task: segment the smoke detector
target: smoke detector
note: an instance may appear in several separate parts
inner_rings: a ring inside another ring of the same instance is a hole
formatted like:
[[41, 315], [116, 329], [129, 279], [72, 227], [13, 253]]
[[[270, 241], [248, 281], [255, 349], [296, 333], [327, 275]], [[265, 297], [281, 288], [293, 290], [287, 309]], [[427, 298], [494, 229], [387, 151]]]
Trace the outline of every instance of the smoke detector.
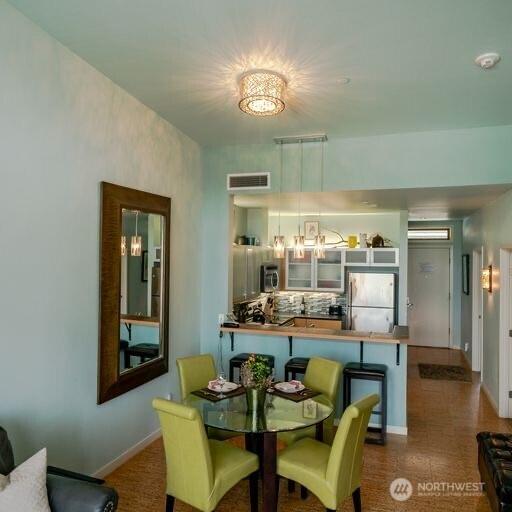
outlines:
[[498, 53], [490, 52], [492, 53], [487, 53], [480, 55], [475, 59], [475, 63], [481, 67], [482, 69], [487, 70], [492, 68], [502, 59]]

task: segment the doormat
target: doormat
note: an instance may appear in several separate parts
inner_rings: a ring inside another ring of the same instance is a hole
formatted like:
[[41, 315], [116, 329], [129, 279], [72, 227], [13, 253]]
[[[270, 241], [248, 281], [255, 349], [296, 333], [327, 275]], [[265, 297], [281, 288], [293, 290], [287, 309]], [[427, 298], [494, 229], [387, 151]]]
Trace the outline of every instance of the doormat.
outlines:
[[419, 363], [419, 369], [420, 377], [424, 379], [461, 381], [470, 382], [472, 381], [471, 371], [465, 367], [456, 365], [427, 364]]

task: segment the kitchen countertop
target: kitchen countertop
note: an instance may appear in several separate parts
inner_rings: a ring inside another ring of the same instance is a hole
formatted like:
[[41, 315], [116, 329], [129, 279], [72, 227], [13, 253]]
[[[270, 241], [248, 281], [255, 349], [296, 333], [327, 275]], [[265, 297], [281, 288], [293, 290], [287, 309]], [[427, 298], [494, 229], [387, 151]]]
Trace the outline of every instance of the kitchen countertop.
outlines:
[[[330, 340], [344, 342], [358, 342], [381, 343], [397, 345], [402, 344], [407, 344], [409, 341], [409, 330], [407, 326], [395, 326], [392, 333], [370, 332], [366, 332], [308, 327], [296, 327], [283, 325], [269, 324], [263, 325], [255, 323], [241, 324], [238, 327], [220, 327], [221, 332], [262, 335], [292, 337], [298, 338]], [[295, 315], [287, 319], [292, 319], [301, 315]], [[337, 321], [340, 317], [334, 317]], [[309, 315], [308, 318], [314, 318]]]

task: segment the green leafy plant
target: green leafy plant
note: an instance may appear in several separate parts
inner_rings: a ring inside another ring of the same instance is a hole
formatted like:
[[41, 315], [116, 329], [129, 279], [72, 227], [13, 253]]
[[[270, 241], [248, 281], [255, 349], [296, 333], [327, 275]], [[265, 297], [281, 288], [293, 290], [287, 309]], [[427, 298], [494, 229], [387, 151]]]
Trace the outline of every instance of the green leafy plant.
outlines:
[[247, 388], [266, 389], [272, 384], [272, 370], [266, 358], [252, 354], [251, 354], [248, 360], [241, 365], [241, 378], [243, 386]]

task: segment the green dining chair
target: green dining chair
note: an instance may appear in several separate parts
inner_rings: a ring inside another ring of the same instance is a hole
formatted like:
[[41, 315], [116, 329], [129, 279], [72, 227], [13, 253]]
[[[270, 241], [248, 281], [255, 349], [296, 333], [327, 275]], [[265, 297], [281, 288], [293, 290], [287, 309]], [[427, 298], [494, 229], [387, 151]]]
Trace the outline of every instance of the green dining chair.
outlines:
[[[336, 406], [343, 366], [340, 362], [318, 357], [314, 357], [309, 360], [303, 382], [306, 387], [319, 392], [326, 397], [332, 407]], [[315, 438], [316, 434], [316, 427], [309, 427], [307, 428], [285, 433], [279, 434], [279, 439], [287, 445], [291, 444], [302, 438], [307, 437]], [[323, 438], [324, 442], [331, 444], [334, 436], [334, 413], [323, 423]]]
[[215, 440], [208, 440], [200, 414], [196, 409], [157, 397], [152, 404], [159, 417], [163, 438], [166, 460], [167, 475], [166, 484], [166, 512], [173, 512], [175, 498], [203, 512], [212, 512], [225, 494], [235, 485], [246, 477], [250, 475], [250, 492], [251, 512], [257, 512], [258, 496], [258, 470], [259, 464], [257, 455], [236, 447], [231, 444]]
[[379, 402], [378, 394], [372, 394], [350, 405], [344, 412], [334, 438], [332, 446], [309, 438], [304, 438], [284, 449], [278, 457], [277, 468], [278, 475], [292, 481], [296, 481], [316, 495], [326, 508], [327, 512], [336, 510], [338, 505], [352, 495], [355, 512], [361, 512], [361, 496], [360, 491], [363, 460], [363, 448], [369, 421], [372, 411]]
[[[211, 354], [200, 354], [200, 355], [181, 358], [177, 358], [176, 363], [178, 370], [180, 382], [181, 396], [182, 400], [186, 399], [192, 392], [204, 388], [208, 386], [209, 381], [214, 380], [217, 376], [214, 359]], [[208, 437], [213, 439], [224, 440], [235, 437], [240, 434], [208, 427]]]

